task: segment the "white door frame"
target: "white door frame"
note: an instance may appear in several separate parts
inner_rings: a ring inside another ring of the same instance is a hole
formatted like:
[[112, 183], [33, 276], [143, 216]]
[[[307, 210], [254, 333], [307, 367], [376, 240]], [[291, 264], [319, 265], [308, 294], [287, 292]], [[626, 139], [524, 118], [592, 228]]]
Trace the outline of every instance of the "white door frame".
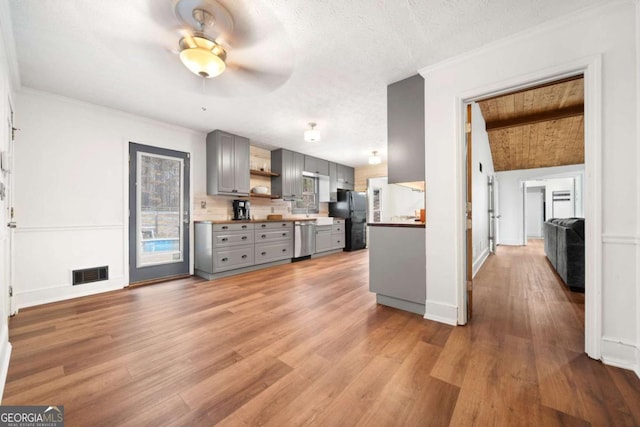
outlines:
[[[465, 139], [464, 127], [465, 105], [481, 98], [503, 94], [572, 76], [583, 74], [585, 102], [584, 116], [585, 158], [585, 187], [584, 201], [586, 222], [585, 223], [585, 351], [589, 357], [601, 360], [602, 315], [602, 219], [601, 215], [602, 167], [601, 163], [602, 141], [602, 59], [600, 54], [569, 62], [559, 66], [541, 70], [475, 88], [460, 94], [456, 97], [458, 120], [457, 144], [458, 178], [458, 201], [463, 200], [465, 180], [464, 147]], [[458, 282], [458, 324], [467, 323], [465, 301], [466, 283], [463, 279]], [[457, 239], [461, 248], [465, 243], [465, 222], [464, 209], [458, 209], [456, 213], [458, 226]], [[460, 277], [464, 278], [465, 258], [459, 256], [457, 266]]]

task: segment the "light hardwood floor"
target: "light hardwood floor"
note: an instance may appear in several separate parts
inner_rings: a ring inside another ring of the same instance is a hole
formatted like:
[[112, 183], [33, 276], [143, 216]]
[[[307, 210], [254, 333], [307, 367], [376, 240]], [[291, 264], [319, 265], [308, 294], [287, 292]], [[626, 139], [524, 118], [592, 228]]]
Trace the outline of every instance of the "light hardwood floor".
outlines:
[[209, 282], [192, 278], [21, 310], [10, 322], [10, 339], [14, 347], [2, 404], [64, 404], [67, 426], [226, 425], [317, 426], [538, 425], [640, 425], [640, 381], [632, 372], [609, 367], [586, 357], [583, 352], [584, 297], [567, 291], [546, 262], [539, 241], [527, 247], [500, 247], [498, 256], [491, 256], [476, 278], [474, 318], [470, 325], [456, 328], [425, 320], [419, 316], [376, 305], [374, 296], [368, 292], [368, 253], [364, 251], [334, 255]]

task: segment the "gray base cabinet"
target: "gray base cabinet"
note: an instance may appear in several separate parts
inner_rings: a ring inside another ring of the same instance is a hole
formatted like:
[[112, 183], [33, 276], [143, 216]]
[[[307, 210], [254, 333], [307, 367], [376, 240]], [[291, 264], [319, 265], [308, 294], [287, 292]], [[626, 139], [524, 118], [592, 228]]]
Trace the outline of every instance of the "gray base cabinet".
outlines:
[[316, 248], [315, 252], [319, 253], [327, 251], [332, 250], [332, 225], [327, 225], [325, 226], [316, 226]]
[[281, 222], [249, 223], [215, 224], [208, 222], [195, 222], [195, 274], [209, 280], [216, 278], [260, 268], [277, 263], [290, 262], [293, 255], [293, 223], [289, 221]]
[[345, 246], [345, 219], [336, 219], [335, 217], [333, 225], [322, 225], [316, 226], [316, 247], [315, 254], [331, 251], [343, 250]]
[[334, 222], [332, 226], [332, 233], [331, 237], [332, 239], [331, 243], [332, 249], [344, 249], [346, 244], [345, 231], [345, 219], [334, 219]]
[[370, 291], [376, 293], [378, 303], [423, 315], [425, 311], [426, 292], [425, 243], [425, 228], [415, 227], [396, 227], [370, 226], [369, 263], [369, 283]]

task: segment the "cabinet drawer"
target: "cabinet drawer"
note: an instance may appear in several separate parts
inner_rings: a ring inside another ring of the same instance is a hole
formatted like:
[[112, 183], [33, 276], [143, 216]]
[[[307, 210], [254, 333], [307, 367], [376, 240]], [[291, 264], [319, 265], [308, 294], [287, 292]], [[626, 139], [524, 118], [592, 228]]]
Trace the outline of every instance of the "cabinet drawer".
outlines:
[[213, 256], [214, 258], [214, 272], [218, 272], [250, 266], [254, 264], [254, 245], [246, 245], [244, 246], [234, 247], [222, 250], [214, 250]]
[[293, 222], [289, 221], [284, 221], [282, 222], [271, 222], [259, 223], [255, 223], [255, 229], [258, 230], [264, 230], [283, 229], [287, 228], [292, 229], [293, 227]]
[[278, 242], [259, 244], [255, 244], [255, 264], [260, 264], [280, 260], [292, 258], [293, 254], [293, 248], [292, 241], [281, 241], [283, 242]]
[[332, 247], [333, 249], [344, 248], [345, 246], [345, 239], [343, 235], [332, 235]]
[[255, 239], [256, 243], [276, 241], [284, 240], [288, 240], [292, 239], [293, 234], [293, 230], [290, 228], [284, 228], [276, 230], [270, 229], [261, 230], [259, 229], [254, 231]]
[[344, 226], [345, 222], [345, 219], [341, 218], [334, 218], [333, 221], [333, 225], [340, 225]]
[[249, 230], [248, 231], [226, 232], [213, 232], [213, 241], [214, 247], [218, 247], [235, 246], [245, 244], [249, 244], [254, 242], [254, 235], [253, 231]]
[[344, 224], [334, 224], [332, 227], [332, 233], [335, 234], [339, 234], [344, 235]]
[[326, 231], [330, 233], [331, 233], [332, 229], [332, 225], [320, 225], [316, 226], [316, 232]]
[[223, 231], [235, 231], [254, 230], [254, 224], [248, 223], [230, 223], [228, 224], [213, 224], [213, 228], [212, 228], [214, 232]]

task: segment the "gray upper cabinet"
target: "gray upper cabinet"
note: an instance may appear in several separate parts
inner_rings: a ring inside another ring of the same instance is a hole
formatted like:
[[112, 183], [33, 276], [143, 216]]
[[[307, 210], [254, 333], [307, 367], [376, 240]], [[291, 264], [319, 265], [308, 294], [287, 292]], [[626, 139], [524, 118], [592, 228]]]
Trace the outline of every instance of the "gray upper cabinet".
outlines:
[[387, 87], [388, 155], [388, 183], [394, 183], [425, 181], [425, 132], [424, 77], [416, 75], [392, 84]]
[[337, 202], [337, 188], [338, 190], [337, 181], [337, 164], [329, 161], [329, 166], [330, 188], [330, 202]]
[[248, 195], [250, 190], [250, 175], [249, 171], [250, 159], [250, 144], [249, 139], [218, 130], [215, 130], [207, 135], [207, 193], [211, 195]]
[[279, 149], [271, 152], [271, 168], [273, 172], [280, 175], [276, 177], [272, 177], [271, 181], [272, 189], [272, 194], [278, 195], [287, 200], [300, 199], [302, 196], [304, 163], [305, 156], [302, 154], [283, 149]]
[[311, 156], [304, 155], [304, 171], [321, 175], [329, 176], [329, 163], [327, 160], [321, 159]]
[[346, 189], [353, 190], [355, 178], [355, 173], [354, 168], [339, 164], [337, 164], [337, 183], [342, 184], [342, 188]]

